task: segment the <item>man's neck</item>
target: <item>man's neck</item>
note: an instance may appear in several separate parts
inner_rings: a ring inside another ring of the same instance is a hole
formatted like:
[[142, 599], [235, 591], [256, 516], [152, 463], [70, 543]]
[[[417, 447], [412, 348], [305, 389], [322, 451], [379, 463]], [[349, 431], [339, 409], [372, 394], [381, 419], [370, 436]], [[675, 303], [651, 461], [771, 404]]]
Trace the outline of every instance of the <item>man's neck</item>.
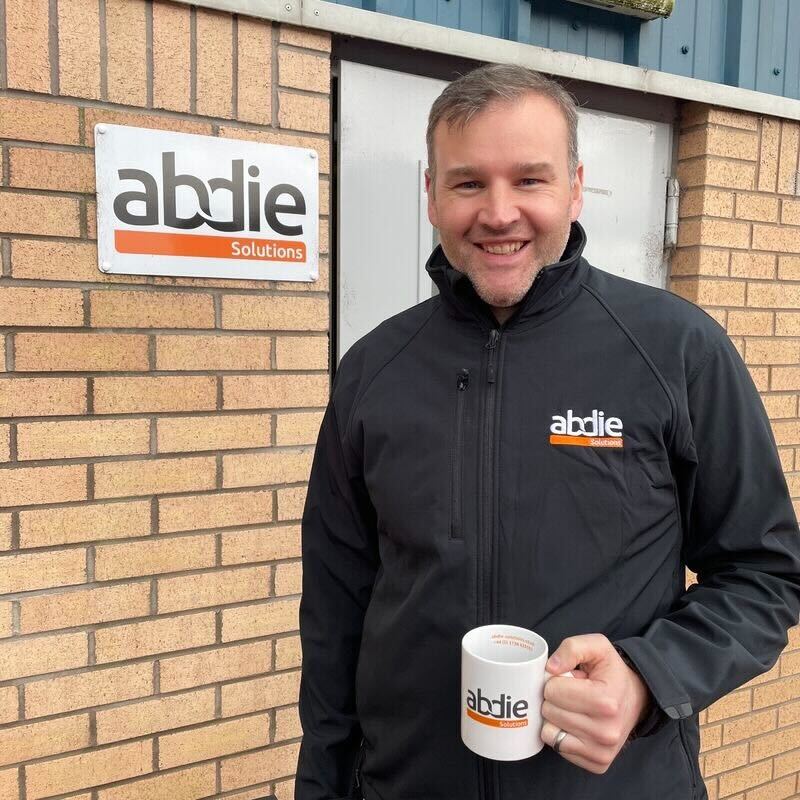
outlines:
[[499, 325], [503, 325], [514, 313], [519, 304], [507, 307], [496, 307], [492, 306], [491, 309]]

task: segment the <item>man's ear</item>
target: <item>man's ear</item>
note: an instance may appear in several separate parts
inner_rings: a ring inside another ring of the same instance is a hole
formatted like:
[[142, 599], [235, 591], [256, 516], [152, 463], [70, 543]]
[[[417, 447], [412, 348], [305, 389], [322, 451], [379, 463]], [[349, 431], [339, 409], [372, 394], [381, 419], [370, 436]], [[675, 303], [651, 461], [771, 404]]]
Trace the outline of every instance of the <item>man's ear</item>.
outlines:
[[425, 189], [427, 196], [427, 208], [429, 221], [433, 227], [438, 227], [438, 216], [435, 204], [435, 184], [431, 174], [430, 168], [425, 170]]
[[579, 162], [576, 169], [576, 173], [572, 183], [570, 197], [570, 222], [576, 221], [579, 217], [583, 207], [583, 191], [584, 171], [582, 162]]

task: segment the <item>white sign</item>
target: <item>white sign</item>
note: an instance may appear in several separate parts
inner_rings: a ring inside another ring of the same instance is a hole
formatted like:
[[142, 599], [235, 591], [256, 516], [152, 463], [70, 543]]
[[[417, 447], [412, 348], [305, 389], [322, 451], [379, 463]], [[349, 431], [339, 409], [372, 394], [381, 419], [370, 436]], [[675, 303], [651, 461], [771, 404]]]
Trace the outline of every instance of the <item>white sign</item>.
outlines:
[[296, 281], [315, 281], [318, 277], [318, 155], [309, 149], [112, 125], [95, 125], [99, 267], [108, 273]]

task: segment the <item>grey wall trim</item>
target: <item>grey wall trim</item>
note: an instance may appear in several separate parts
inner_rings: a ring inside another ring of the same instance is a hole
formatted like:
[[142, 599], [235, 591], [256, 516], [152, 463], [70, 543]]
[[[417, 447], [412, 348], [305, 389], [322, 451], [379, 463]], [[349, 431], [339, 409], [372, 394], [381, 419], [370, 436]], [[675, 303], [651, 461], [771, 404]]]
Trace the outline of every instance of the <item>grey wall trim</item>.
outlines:
[[175, 2], [222, 11], [250, 16], [250, 17], [287, 22], [300, 25], [301, 23], [302, 0], [173, 0]]
[[755, 91], [552, 50], [336, 4], [318, 0], [177, 0], [181, 2], [257, 17], [284, 21], [310, 28], [405, 46], [432, 52], [444, 53], [482, 62], [521, 64], [553, 75], [651, 94], [699, 102], [787, 119], [800, 120], [800, 101]]

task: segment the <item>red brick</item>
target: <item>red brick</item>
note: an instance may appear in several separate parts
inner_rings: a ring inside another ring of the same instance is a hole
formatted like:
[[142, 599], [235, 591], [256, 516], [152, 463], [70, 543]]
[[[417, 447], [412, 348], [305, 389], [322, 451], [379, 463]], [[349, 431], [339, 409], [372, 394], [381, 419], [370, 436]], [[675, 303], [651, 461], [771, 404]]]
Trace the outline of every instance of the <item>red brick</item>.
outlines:
[[26, 99], [10, 96], [0, 98], [0, 138], [16, 140], [76, 145], [80, 143], [78, 109], [75, 105]]
[[106, 29], [108, 98], [111, 102], [144, 107], [147, 99], [146, 6], [137, 0], [106, 0]]
[[132, 501], [128, 502], [96, 503], [50, 509], [40, 509], [20, 512], [20, 546], [24, 548], [48, 546], [86, 541], [145, 536], [150, 532], [150, 501]]
[[204, 646], [214, 643], [215, 637], [215, 621], [213, 612], [203, 613], [156, 619], [147, 621], [112, 626], [100, 629], [96, 633], [96, 663], [109, 663], [114, 661], [127, 660], [155, 654]]
[[43, 721], [19, 725], [0, 730], [0, 766], [54, 755], [90, 746], [89, 715], [78, 715], [60, 719]]
[[252, 492], [228, 492], [216, 494], [205, 494], [188, 497], [159, 499], [159, 526], [162, 533], [189, 530], [247, 525], [272, 521], [272, 491], [254, 491]]
[[20, 467], [0, 470], [0, 493], [5, 505], [32, 505], [83, 500], [87, 498], [87, 478], [85, 465], [68, 465], [70, 466]]
[[8, 87], [42, 93], [49, 93], [51, 83], [49, 49], [49, 13], [48, 0], [5, 0], [5, 28]]
[[94, 410], [96, 414], [117, 413], [149, 413], [171, 411], [207, 411], [216, 409], [216, 379], [211, 376], [170, 376], [146, 377], [97, 377], [94, 381]]
[[299, 600], [276, 600], [223, 610], [222, 614], [223, 622], [223, 641], [227, 642], [293, 631], [298, 628]]
[[90, 670], [70, 675], [27, 682], [25, 686], [25, 713], [27, 718], [56, 714], [96, 706], [101, 706], [150, 695], [153, 690], [153, 667], [149, 662], [123, 666]]
[[293, 744], [277, 747], [273, 747], [259, 751], [223, 760], [221, 768], [222, 786], [223, 791], [244, 787], [270, 780], [293, 775], [296, 768], [299, 744]]
[[146, 774], [152, 770], [152, 741], [147, 740], [37, 763], [25, 766], [28, 800], [39, 800], [43, 798]]
[[[161, 689], [165, 692], [171, 692], [182, 689], [241, 678], [269, 671], [272, 652], [272, 643], [268, 641], [260, 641], [242, 645], [228, 646], [161, 660]], [[222, 710], [227, 715], [243, 712]], [[228, 687], [223, 687], [223, 698], [225, 690]]]
[[15, 369], [22, 371], [127, 371], [148, 369], [148, 342], [145, 336], [123, 334], [51, 333], [22, 333], [15, 336]]
[[268, 24], [240, 16], [238, 24], [238, 99], [237, 119], [262, 124], [270, 124], [272, 117], [271, 102], [272, 98], [271, 87], [271, 30]]
[[154, 3], [153, 8], [153, 103], [155, 107], [187, 112], [190, 111], [191, 58], [190, 53], [190, 9], [186, 6], [168, 3]]
[[0, 232], [11, 233], [19, 233], [46, 236], [79, 237], [80, 233], [78, 210], [78, 200], [72, 198], [3, 191], [0, 195]]
[[100, 32], [99, 9], [98, 5], [84, 2], [84, 0], [59, 0], [58, 9], [59, 92], [63, 95], [100, 99]]
[[150, 699], [97, 712], [97, 732], [98, 742], [103, 744], [204, 722], [214, 718], [215, 697], [213, 689]]
[[230, 118], [232, 114], [233, 79], [232, 36], [232, 20], [230, 14], [198, 8], [196, 17], [197, 33], [196, 53], [197, 69], [197, 113], [209, 116]]

